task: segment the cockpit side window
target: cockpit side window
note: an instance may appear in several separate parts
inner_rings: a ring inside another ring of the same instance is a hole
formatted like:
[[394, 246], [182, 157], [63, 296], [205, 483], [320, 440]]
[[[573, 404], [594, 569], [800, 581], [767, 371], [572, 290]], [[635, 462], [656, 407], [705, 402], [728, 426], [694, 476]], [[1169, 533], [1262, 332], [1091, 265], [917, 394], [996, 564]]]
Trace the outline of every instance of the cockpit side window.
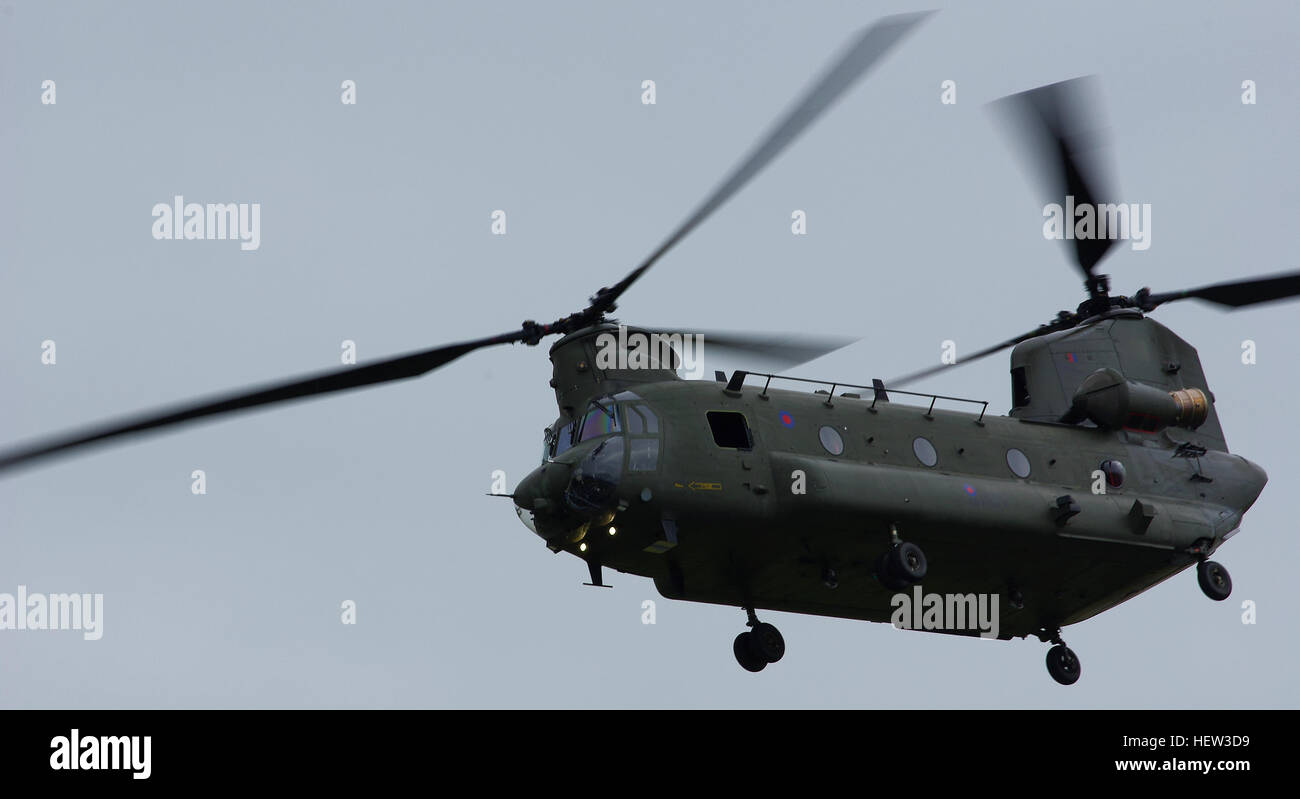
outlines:
[[559, 427], [555, 438], [552, 456], [557, 456], [566, 451], [573, 446], [573, 434], [576, 426], [576, 422], [569, 422], [571, 423]]
[[[657, 470], [660, 445], [660, 429], [657, 415], [645, 403], [624, 401], [620, 406], [626, 434], [628, 438], [628, 470], [634, 472], [651, 472]], [[640, 400], [634, 394], [633, 399]]]
[[631, 434], [658, 434], [658, 420], [656, 414], [647, 406], [643, 404], [624, 404], [624, 418], [626, 422], [627, 432]]

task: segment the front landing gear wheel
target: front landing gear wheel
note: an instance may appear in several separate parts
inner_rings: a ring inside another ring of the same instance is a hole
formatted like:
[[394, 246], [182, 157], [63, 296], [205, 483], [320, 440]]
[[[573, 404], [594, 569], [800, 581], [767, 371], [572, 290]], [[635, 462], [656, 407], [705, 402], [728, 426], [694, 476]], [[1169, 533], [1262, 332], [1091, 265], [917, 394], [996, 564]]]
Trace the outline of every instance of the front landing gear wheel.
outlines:
[[1198, 564], [1197, 570], [1198, 582], [1201, 589], [1206, 596], [1215, 601], [1222, 601], [1227, 599], [1231, 593], [1232, 587], [1231, 579], [1225, 567], [1215, 561], [1203, 561]]
[[1063, 644], [1057, 644], [1048, 651], [1046, 658], [1047, 669], [1054, 680], [1063, 685], [1071, 685], [1079, 679], [1081, 672], [1081, 664], [1075, 653]]
[[761, 657], [754, 645], [754, 637], [752, 632], [746, 631], [737, 635], [733, 644], [733, 652], [739, 664], [749, 672], [758, 672], [764, 669], [768, 661]]
[[785, 650], [785, 643], [781, 634], [774, 625], [767, 623], [758, 623], [749, 633], [751, 650], [766, 663], [776, 663], [783, 657]]

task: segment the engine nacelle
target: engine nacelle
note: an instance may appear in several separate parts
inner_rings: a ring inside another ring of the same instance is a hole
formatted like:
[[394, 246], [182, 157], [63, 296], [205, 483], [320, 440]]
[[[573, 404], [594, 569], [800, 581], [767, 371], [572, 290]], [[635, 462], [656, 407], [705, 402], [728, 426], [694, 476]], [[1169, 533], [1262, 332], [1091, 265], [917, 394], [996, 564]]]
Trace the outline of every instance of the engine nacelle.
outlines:
[[1114, 429], [1126, 428], [1148, 432], [1155, 432], [1166, 427], [1179, 427], [1194, 430], [1206, 421], [1209, 410], [1208, 396], [1199, 388], [1185, 388], [1170, 392], [1127, 380], [1124, 375], [1111, 367], [1097, 370], [1084, 379], [1073, 396], [1071, 408], [1062, 418], [1062, 422], [1075, 423], [1087, 418], [1102, 427]]

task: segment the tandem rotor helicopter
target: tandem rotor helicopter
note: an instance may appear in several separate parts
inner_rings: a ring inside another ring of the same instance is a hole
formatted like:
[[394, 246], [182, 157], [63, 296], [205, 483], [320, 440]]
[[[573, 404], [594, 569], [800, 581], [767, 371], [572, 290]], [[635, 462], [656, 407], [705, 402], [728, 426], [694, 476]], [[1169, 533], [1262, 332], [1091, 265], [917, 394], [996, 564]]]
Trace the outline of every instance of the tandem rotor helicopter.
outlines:
[[[744, 608], [748, 624], [732, 643], [738, 664], [754, 673], [783, 658], [784, 638], [756, 612], [774, 610], [889, 623], [897, 594], [924, 584], [928, 593], [998, 596], [998, 638], [1035, 636], [1048, 643], [1047, 670], [1062, 685], [1078, 680], [1081, 661], [1061, 640], [1061, 628], [1095, 616], [1195, 564], [1200, 587], [1211, 600], [1226, 600], [1232, 588], [1227, 570], [1207, 558], [1236, 531], [1268, 479], [1262, 468], [1229, 451], [1196, 349], [1147, 315], [1165, 302], [1194, 298], [1234, 309], [1300, 295], [1300, 272], [1224, 283], [1183, 291], [1114, 296], [1097, 267], [1115, 240], [1075, 238], [1073, 251], [1089, 296], [1071, 313], [963, 359], [964, 364], [1009, 348], [1013, 406], [1007, 416], [988, 415], [986, 402], [898, 389], [945, 366], [869, 385], [808, 381], [828, 388], [795, 390], [771, 385], [793, 379], [741, 371], [712, 380], [682, 380], [675, 356], [643, 368], [611, 368], [600, 347], [654, 330], [621, 327], [610, 317], [622, 295], [661, 258], [753, 178], [927, 15], [887, 17], [864, 30], [728, 176], [645, 260], [613, 286], [600, 289], [585, 308], [548, 324], [525, 321], [520, 329], [157, 411], [0, 452], [0, 472], [109, 441], [223, 414], [423, 375], [473, 351], [510, 342], [536, 346], [546, 336], [561, 336], [549, 350], [559, 417], [546, 429], [543, 462], [510, 493], [518, 517], [552, 549], [585, 560], [592, 584], [601, 587], [604, 567], [651, 578], [664, 597]], [[1034, 89], [1002, 100], [1055, 192], [1082, 205], [1106, 202], [1105, 188], [1083, 159], [1074, 81]], [[848, 343], [844, 340], [706, 333], [710, 345], [804, 362]], [[899, 395], [921, 398], [918, 404], [895, 402]], [[975, 636], [977, 629], [942, 630]]]

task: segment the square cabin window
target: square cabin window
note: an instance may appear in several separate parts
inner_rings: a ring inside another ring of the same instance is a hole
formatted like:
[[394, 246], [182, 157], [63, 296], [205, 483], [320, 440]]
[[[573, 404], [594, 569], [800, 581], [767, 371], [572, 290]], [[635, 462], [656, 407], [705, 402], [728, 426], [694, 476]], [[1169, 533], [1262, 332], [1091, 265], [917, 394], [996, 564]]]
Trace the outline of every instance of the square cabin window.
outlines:
[[715, 443], [718, 447], [746, 450], [752, 449], [752, 439], [750, 430], [743, 414], [738, 412], [709, 411], [707, 417]]

